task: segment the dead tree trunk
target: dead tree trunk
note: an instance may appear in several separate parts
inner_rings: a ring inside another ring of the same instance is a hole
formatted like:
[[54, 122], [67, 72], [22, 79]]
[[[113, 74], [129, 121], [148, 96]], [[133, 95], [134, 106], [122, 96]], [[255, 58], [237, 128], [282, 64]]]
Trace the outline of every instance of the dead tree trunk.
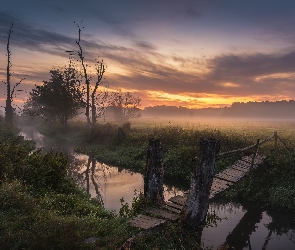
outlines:
[[13, 22], [12, 25], [9, 31], [8, 30], [7, 47], [7, 69], [6, 71], [7, 79], [6, 83], [7, 87], [6, 101], [5, 112], [5, 119], [8, 124], [12, 125], [13, 117], [12, 99], [11, 90], [11, 86], [10, 79], [11, 75], [10, 71], [11, 65], [10, 59], [11, 55], [10, 48], [10, 37], [12, 32]]
[[214, 169], [216, 156], [219, 152], [220, 146], [220, 141], [215, 139], [211, 139], [203, 138], [200, 142], [200, 151], [196, 167], [193, 172], [191, 184], [186, 204], [183, 210], [182, 219], [183, 225], [187, 228], [199, 231], [205, 221], [207, 212], [209, 205], [209, 198], [211, 185], [212, 185]]
[[146, 171], [144, 179], [144, 195], [153, 201], [157, 202], [162, 203], [164, 202], [163, 187], [163, 179], [164, 175], [163, 162], [163, 148], [161, 142], [158, 140], [151, 139], [150, 141], [149, 139], [149, 145], [147, 150], [147, 154]]

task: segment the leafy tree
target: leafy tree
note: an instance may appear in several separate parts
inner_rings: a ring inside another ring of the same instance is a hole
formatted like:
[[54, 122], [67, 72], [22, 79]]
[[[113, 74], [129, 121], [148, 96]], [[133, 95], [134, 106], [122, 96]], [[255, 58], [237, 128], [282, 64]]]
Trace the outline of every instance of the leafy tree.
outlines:
[[109, 108], [109, 109], [114, 115], [114, 117], [116, 121], [124, 122], [128, 121], [131, 118], [138, 118], [141, 116], [141, 112], [139, 108], [141, 99], [137, 98], [139, 97], [135, 97], [129, 92], [124, 92], [126, 93], [120, 91], [116, 92], [111, 93], [111, 104]]
[[84, 108], [85, 104], [83, 100], [83, 90], [80, 83], [79, 75], [76, 69], [70, 64], [69, 66], [62, 69], [55, 69], [50, 71], [51, 75], [51, 79], [48, 81], [43, 81], [43, 85], [37, 87], [30, 92], [30, 95], [24, 106], [24, 114], [32, 116], [39, 116], [47, 119], [48, 120], [59, 120], [59, 121], [63, 127], [67, 126], [67, 121], [77, 115], [80, 108]]

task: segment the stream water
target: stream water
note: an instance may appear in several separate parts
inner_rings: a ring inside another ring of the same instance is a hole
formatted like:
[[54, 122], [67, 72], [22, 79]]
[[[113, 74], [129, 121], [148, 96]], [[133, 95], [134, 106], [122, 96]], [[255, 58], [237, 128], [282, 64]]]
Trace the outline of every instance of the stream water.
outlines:
[[[246, 249], [291, 250], [295, 250], [295, 214], [283, 212], [262, 207], [260, 204], [241, 201], [232, 202], [221, 199], [215, 199], [210, 203], [209, 212], [215, 212], [222, 220], [217, 222], [217, 226], [203, 229], [202, 237], [204, 245], [208, 247], [213, 245], [213, 249]], [[94, 198], [100, 199], [106, 209], [118, 212], [121, 206], [120, 199], [122, 198], [131, 205], [135, 192], [143, 191], [143, 177], [141, 174], [132, 172], [126, 169], [107, 165], [96, 161], [94, 157], [86, 155], [74, 153], [73, 149], [69, 144], [46, 137], [37, 132], [33, 127], [23, 126], [20, 134], [26, 139], [35, 140], [37, 148], [43, 148], [45, 152], [51, 149], [57, 151], [61, 151], [68, 155], [70, 162], [70, 168], [69, 175]], [[188, 189], [188, 183], [165, 183], [164, 190], [165, 201], [177, 194], [181, 194]]]

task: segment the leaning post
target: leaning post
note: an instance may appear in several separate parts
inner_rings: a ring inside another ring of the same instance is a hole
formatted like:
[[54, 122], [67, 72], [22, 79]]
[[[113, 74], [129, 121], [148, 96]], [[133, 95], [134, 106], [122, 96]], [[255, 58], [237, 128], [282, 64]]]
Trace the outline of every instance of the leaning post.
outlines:
[[278, 140], [277, 131], [274, 132], [275, 144], [275, 149], [277, 149], [277, 142]]
[[151, 139], [148, 146], [147, 153], [146, 170], [144, 178], [144, 195], [154, 202], [163, 203], [164, 201], [164, 194], [163, 181], [164, 177], [163, 158], [163, 149], [162, 144], [160, 140], [157, 140]]
[[258, 151], [258, 150], [260, 139], [258, 139], [255, 147], [251, 162], [250, 169], [249, 171], [251, 172], [253, 168], [255, 159], [257, 155]]
[[216, 157], [219, 152], [220, 146], [220, 140], [207, 138], [203, 138], [200, 142], [200, 151], [196, 166], [194, 169], [191, 184], [186, 203], [182, 212], [182, 222], [185, 227], [190, 229], [197, 230], [199, 238], [201, 237], [201, 229], [203, 224], [204, 224], [209, 206], [209, 199], [210, 191], [213, 180], [214, 169], [215, 165]]

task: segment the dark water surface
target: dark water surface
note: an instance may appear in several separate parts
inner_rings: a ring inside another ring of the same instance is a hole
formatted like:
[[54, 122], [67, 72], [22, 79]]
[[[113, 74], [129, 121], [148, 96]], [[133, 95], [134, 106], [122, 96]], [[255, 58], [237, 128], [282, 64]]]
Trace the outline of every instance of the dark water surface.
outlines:
[[[260, 204], [241, 201], [233, 202], [220, 199], [216, 199], [210, 203], [209, 212], [214, 212], [223, 219], [214, 227], [205, 228], [202, 237], [205, 246], [213, 246], [213, 249], [245, 249], [254, 250], [258, 249], [279, 250], [295, 250], [295, 214], [274, 210], [261, 206]], [[63, 152], [68, 155], [71, 163], [69, 174], [73, 179], [93, 197], [98, 199], [103, 202], [105, 209], [114, 210], [118, 212], [121, 206], [120, 200], [123, 196], [125, 202], [131, 204], [135, 191], [143, 191], [143, 175], [125, 169], [104, 164], [96, 161], [94, 157], [74, 153], [73, 149], [69, 144], [51, 139], [38, 133], [34, 128], [27, 126], [23, 126], [20, 134], [26, 139], [35, 140], [37, 148], [44, 148], [45, 151], [52, 149]], [[174, 183], [165, 183], [164, 189], [165, 191], [165, 201], [177, 194], [181, 194], [188, 189], [188, 184]]]

